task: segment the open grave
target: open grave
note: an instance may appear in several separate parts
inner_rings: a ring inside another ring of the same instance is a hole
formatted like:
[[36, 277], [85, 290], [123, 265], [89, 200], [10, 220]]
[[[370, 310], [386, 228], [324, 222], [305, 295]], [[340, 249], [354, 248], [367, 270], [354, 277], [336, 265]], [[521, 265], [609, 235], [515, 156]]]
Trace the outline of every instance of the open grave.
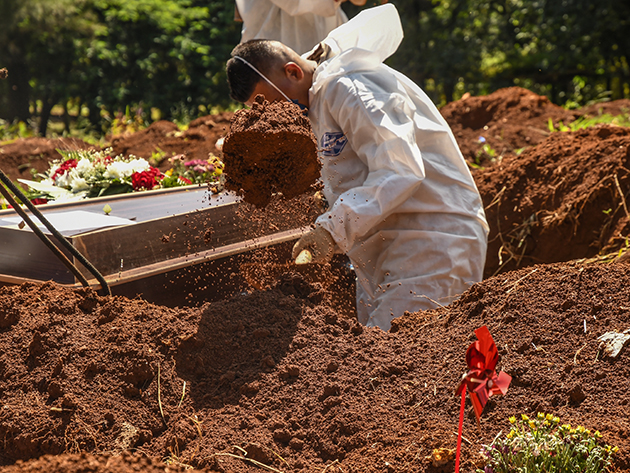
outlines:
[[[514, 378], [506, 395], [492, 397], [484, 409], [479, 429], [469, 406], [464, 421], [461, 471], [472, 472], [479, 464], [481, 446], [510, 428], [509, 416], [552, 412], [564, 422], [600, 431], [606, 443], [619, 447], [611, 471], [630, 471], [629, 356], [627, 345], [615, 358], [606, 354], [598, 337], [606, 332], [630, 330], [630, 267], [626, 264], [630, 130], [606, 124], [574, 132], [550, 131], [549, 117], [556, 128], [578, 119], [587, 110], [566, 111], [523, 89], [512, 88], [484, 97], [468, 97], [442, 109], [472, 167], [491, 228], [485, 280], [475, 285], [451, 306], [397, 318], [390, 333], [357, 325], [352, 314], [352, 280], [342, 262], [309, 273], [262, 253], [230, 268], [245, 284], [208, 303], [153, 304], [139, 297], [101, 297], [91, 288], [65, 287], [53, 282], [32, 282], [0, 288], [0, 439], [0, 472], [35, 471], [179, 471], [189, 467], [209, 472], [310, 471], [325, 472], [424, 472], [453, 471], [453, 459], [435, 467], [433, 449], [455, 449], [459, 406], [455, 390], [466, 369], [465, 354], [477, 328], [487, 324], [500, 352], [500, 369]], [[252, 231], [268, 222], [267, 210], [246, 208]], [[295, 229], [308, 224], [300, 214], [279, 213], [285, 224]], [[229, 271], [221, 271], [219, 276], [200, 273], [190, 277], [200, 288]], [[13, 161], [4, 151], [18, 142], [0, 148], [0, 168]], [[606, 106], [624, 111], [628, 101]], [[178, 286], [165, 283], [163, 293]]]

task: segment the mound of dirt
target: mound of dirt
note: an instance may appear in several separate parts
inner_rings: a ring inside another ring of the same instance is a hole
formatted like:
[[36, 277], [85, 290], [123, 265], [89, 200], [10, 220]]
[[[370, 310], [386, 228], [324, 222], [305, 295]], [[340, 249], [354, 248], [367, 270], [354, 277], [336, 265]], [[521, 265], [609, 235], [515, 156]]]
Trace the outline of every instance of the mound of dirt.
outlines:
[[577, 117], [577, 112], [568, 111], [551, 103], [549, 99], [519, 87], [512, 87], [499, 90], [486, 96], [468, 97], [448, 104], [439, 110], [451, 127], [463, 154], [467, 161], [479, 166], [489, 166], [500, 157], [513, 156], [516, 150], [535, 145], [543, 141], [549, 134], [549, 119], [556, 128], [561, 120], [566, 125]]
[[79, 139], [71, 138], [63, 138], [49, 139], [38, 137], [19, 139], [4, 145], [0, 146], [0, 168], [13, 182], [19, 178], [28, 179], [32, 179], [31, 170], [40, 173], [47, 171], [51, 161], [63, 158], [57, 149], [66, 150], [91, 149], [95, 148]]
[[168, 158], [177, 155], [185, 155], [186, 160], [207, 159], [209, 154], [220, 156], [220, 151], [216, 146], [217, 140], [225, 136], [232, 116], [232, 112], [224, 112], [216, 115], [202, 117], [192, 121], [186, 130], [182, 131], [175, 123], [163, 120], [154, 123], [146, 129], [131, 134], [119, 135], [111, 138], [111, 145], [114, 154], [134, 155], [148, 160], [160, 156], [161, 160], [155, 164], [162, 170], [166, 170], [171, 167]]
[[255, 98], [251, 109], [235, 111], [230, 131], [225, 140], [223, 148], [223, 156], [226, 169], [226, 188], [242, 196], [244, 200], [258, 207], [265, 207], [270, 201], [273, 194], [280, 193], [290, 199], [311, 190], [320, 176], [321, 163], [317, 155], [317, 143], [308, 120], [298, 105], [288, 102], [278, 102], [270, 103], [261, 94]]
[[39, 459], [27, 462], [18, 461], [15, 465], [2, 469], [6, 473], [36, 473], [40, 472], [55, 473], [77, 473], [81, 472], [92, 473], [181, 473], [187, 470], [184, 466], [172, 464], [167, 465], [160, 460], [131, 454], [127, 451], [120, 454], [109, 454], [95, 455], [86, 453], [58, 455], [46, 455]]
[[[232, 117], [232, 112], [224, 112], [216, 115], [201, 117], [191, 122], [186, 130], [182, 130], [174, 123], [163, 120], [154, 123], [146, 129], [133, 133], [128, 133], [111, 137], [108, 146], [112, 146], [114, 155], [133, 155], [149, 160], [164, 172], [172, 166], [167, 159], [175, 155], [184, 155], [187, 160], [200, 159], [207, 159], [210, 153], [221, 157], [221, 151], [216, 147], [217, 139], [225, 137]], [[50, 161], [62, 158], [56, 150], [93, 149], [97, 148], [75, 138], [59, 138], [51, 139], [36, 137], [16, 140], [4, 145], [0, 145], [0, 168], [13, 180], [20, 178], [32, 179], [31, 170], [43, 172], [48, 170]]]
[[585, 115], [594, 116], [602, 115], [606, 114], [616, 116], [623, 114], [630, 114], [630, 99], [620, 99], [615, 101], [595, 103], [581, 109], [580, 112]]
[[[328, 267], [300, 274], [267, 255], [240, 270], [253, 287], [229, 299], [195, 308], [168, 308], [119, 297], [101, 297], [89, 289], [67, 289], [51, 283], [0, 287], [0, 472], [173, 471], [191, 466], [207, 472], [255, 473], [263, 470], [287, 472], [424, 472], [453, 471], [453, 461], [438, 469], [427, 459], [435, 448], [455, 449], [460, 400], [453, 394], [466, 368], [465, 353], [478, 327], [487, 324], [501, 354], [500, 369], [514, 377], [506, 396], [491, 397], [483, 413], [480, 431], [469, 403], [465, 420], [462, 473], [475, 471], [481, 446], [509, 428], [509, 416], [545, 412], [557, 414], [562, 421], [600, 431], [605, 442], [619, 447], [612, 472], [630, 471], [630, 421], [628, 417], [630, 354], [627, 345], [615, 359], [606, 356], [597, 337], [605, 333], [630, 329], [630, 266], [603, 254], [624, 250], [629, 232], [630, 130], [606, 125], [577, 132], [549, 132], [548, 121], [566, 123], [587, 111], [566, 112], [533, 93], [512, 87], [486, 97], [470, 97], [442, 109], [468, 157], [484, 165], [474, 172], [491, 228], [485, 279], [448, 307], [396, 318], [390, 332], [359, 326], [352, 311], [342, 310], [341, 298], [353, 306], [351, 286]], [[128, 140], [126, 151], [150, 159], [157, 143], [166, 154], [196, 149], [207, 156], [217, 139], [207, 137], [225, 125], [207, 116], [183, 133], [166, 121], [115, 142]], [[243, 204], [255, 238], [257, 229], [307, 225], [319, 211], [313, 195], [296, 198], [291, 208], [277, 194], [264, 210]], [[29, 164], [29, 154], [20, 154], [32, 141], [22, 140], [0, 147], [0, 163]], [[496, 153], [494, 159], [477, 157], [481, 135]], [[625, 102], [606, 104], [605, 110], [623, 109]], [[204, 139], [192, 138], [196, 129]], [[518, 156], [511, 150], [526, 147]]]
[[[0, 460], [5, 466], [51, 453], [62, 457], [19, 464], [20, 471], [50, 471], [51, 461], [68, 466], [64, 471], [84, 471], [73, 454], [135, 451], [149, 457], [214, 472], [258, 472], [261, 464], [279, 471], [378, 472], [438, 472], [427, 458], [434, 448], [455, 448], [459, 401], [453, 394], [465, 369], [465, 352], [479, 326], [488, 325], [502, 356], [500, 369], [514, 377], [506, 396], [492, 397], [483, 413], [480, 432], [470, 406], [464, 423], [463, 471], [473, 471], [481, 446], [509, 428], [508, 417], [522, 413], [551, 412], [563, 421], [601, 431], [605, 442], [619, 446], [613, 472], [630, 469], [630, 423], [627, 416], [630, 355], [626, 347], [615, 360], [604, 356], [597, 337], [608, 331], [623, 331], [630, 326], [630, 294], [625, 288], [630, 269], [626, 264], [588, 265], [565, 263], [518, 270], [474, 285], [456, 304], [434, 311], [407, 315], [394, 322], [392, 333], [364, 327], [335, 313], [322, 299], [321, 289], [288, 272], [273, 289], [248, 293], [198, 309], [169, 309], [118, 297], [100, 297], [90, 290], [62, 288], [51, 283], [0, 288], [2, 312], [0, 338]], [[16, 471], [14, 465], [0, 471]]]
[[526, 149], [521, 155], [506, 158], [493, 166], [476, 171], [474, 176], [485, 206], [488, 222], [491, 228], [485, 272], [486, 277], [498, 272], [538, 263], [550, 263], [590, 257], [626, 249], [626, 243], [630, 228], [630, 215], [628, 207], [630, 180], [630, 128], [600, 126], [576, 132], [555, 132], [537, 146]]

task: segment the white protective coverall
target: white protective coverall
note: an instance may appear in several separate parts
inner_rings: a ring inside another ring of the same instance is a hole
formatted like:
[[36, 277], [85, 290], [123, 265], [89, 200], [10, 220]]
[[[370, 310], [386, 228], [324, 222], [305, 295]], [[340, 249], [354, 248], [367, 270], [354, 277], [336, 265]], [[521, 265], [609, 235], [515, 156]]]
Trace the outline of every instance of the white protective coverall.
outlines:
[[243, 22], [242, 37], [240, 41], [244, 42], [252, 39], [266, 39], [277, 40], [290, 47], [299, 54], [306, 52], [325, 38], [329, 32], [347, 21], [347, 17], [340, 7], [341, 2], [334, 0], [236, 0], [237, 7]]
[[404, 313], [436, 308], [435, 301], [445, 306], [482, 278], [487, 246], [488, 227], [479, 193], [450, 128], [435, 106], [423, 91], [407, 77], [383, 64], [384, 60], [395, 52], [403, 36], [398, 10], [391, 4], [365, 10], [348, 22], [331, 32], [323, 42], [325, 52], [315, 71], [309, 95], [309, 117], [319, 141], [325, 197], [331, 205], [316, 221], [330, 232], [338, 247], [350, 258], [357, 275], [357, 307], [359, 322], [389, 330], [392, 319]]

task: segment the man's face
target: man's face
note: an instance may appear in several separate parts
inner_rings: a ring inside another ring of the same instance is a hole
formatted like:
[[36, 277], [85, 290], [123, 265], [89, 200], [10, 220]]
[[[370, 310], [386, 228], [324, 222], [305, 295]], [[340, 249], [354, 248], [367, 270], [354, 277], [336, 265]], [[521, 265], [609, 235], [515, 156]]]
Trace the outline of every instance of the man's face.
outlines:
[[312, 84], [312, 77], [314, 68], [307, 63], [304, 68], [294, 62], [290, 61], [270, 72], [267, 77], [272, 83], [272, 84], [261, 78], [256, 85], [253, 92], [245, 104], [251, 107], [252, 103], [258, 94], [262, 94], [269, 102], [280, 101], [284, 101], [288, 98], [293, 101], [296, 100], [302, 105], [308, 108], [309, 104], [309, 90]]
[[248, 107], [251, 107], [255, 97], [261, 93], [269, 102], [280, 101], [284, 101], [287, 99], [282, 95], [277, 90], [264, 80], [261, 79], [257, 84], [251, 96], [245, 103]]

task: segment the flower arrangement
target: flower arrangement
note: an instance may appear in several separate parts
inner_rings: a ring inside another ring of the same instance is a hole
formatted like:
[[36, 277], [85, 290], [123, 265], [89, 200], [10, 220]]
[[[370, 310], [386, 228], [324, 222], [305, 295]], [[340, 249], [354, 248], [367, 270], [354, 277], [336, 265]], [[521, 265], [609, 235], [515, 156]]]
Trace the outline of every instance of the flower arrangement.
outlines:
[[171, 182], [179, 181], [189, 184], [218, 183], [223, 175], [224, 165], [216, 156], [210, 155], [207, 160], [197, 159], [187, 161], [184, 155], [177, 155], [168, 159], [172, 166], [169, 170], [164, 173], [165, 175], [162, 182], [165, 187], [171, 186]]
[[513, 416], [509, 420], [512, 425], [511, 429], [506, 436], [500, 438], [501, 432], [489, 446], [483, 446], [481, 453], [487, 462], [485, 468], [476, 470], [480, 473], [535, 472], [546, 473], [598, 473], [606, 471], [611, 462], [612, 454], [617, 452], [619, 448], [600, 444], [601, 435], [598, 431], [592, 432], [581, 426], [574, 428], [567, 424], [560, 425], [560, 419], [550, 414], [539, 413], [533, 419], [523, 414], [519, 420]]
[[67, 201], [139, 191], [207, 183], [220, 187], [222, 181], [223, 165], [219, 159], [213, 156], [206, 160], [196, 160], [187, 162], [180, 156], [171, 159], [174, 166], [165, 173], [150, 165], [147, 160], [133, 156], [111, 156], [111, 147], [100, 151], [90, 150], [67, 151], [57, 150], [63, 158], [52, 162], [49, 169], [46, 173], [38, 175], [40, 181], [19, 180], [24, 184], [28, 185], [31, 190], [30, 199], [38, 199], [39, 204], [45, 201]]

